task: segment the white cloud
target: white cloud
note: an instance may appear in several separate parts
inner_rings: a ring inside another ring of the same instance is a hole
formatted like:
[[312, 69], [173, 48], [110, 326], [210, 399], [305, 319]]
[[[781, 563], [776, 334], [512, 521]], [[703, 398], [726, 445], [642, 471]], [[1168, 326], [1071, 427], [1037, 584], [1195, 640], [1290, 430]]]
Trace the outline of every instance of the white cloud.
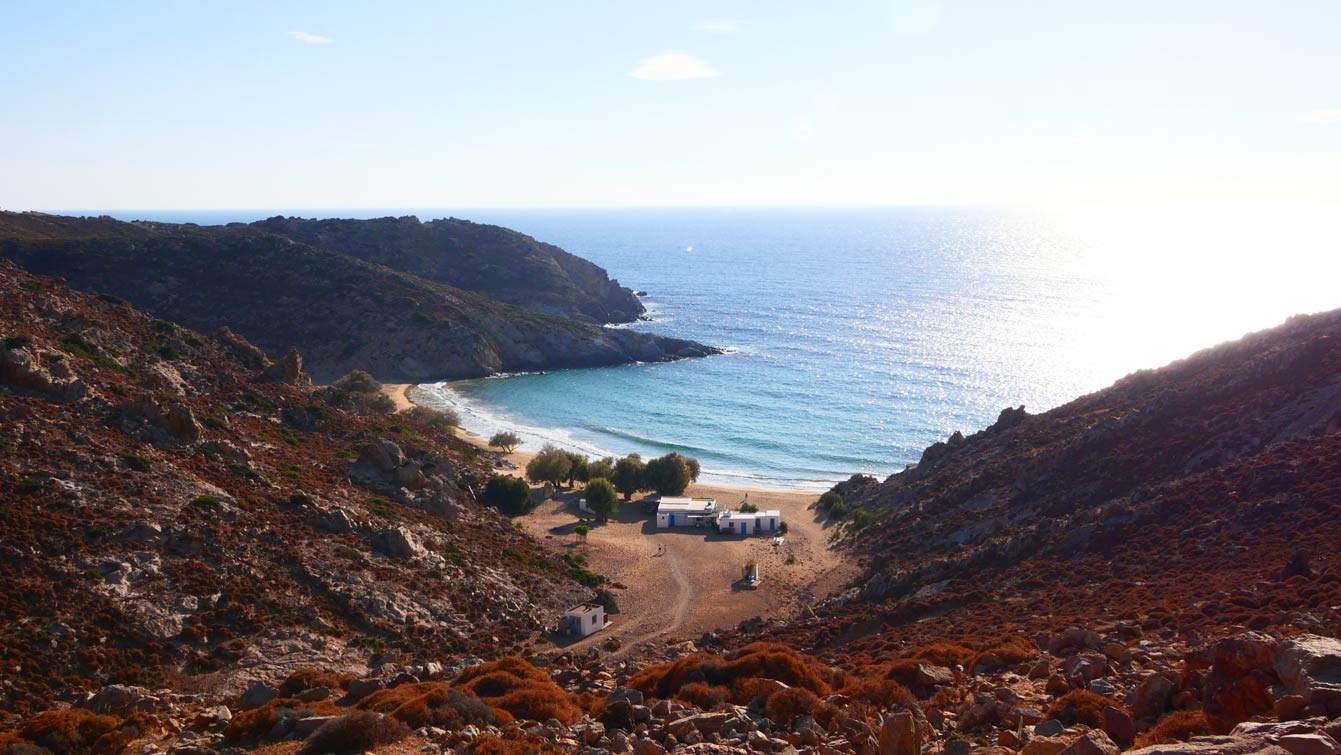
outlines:
[[711, 19], [690, 28], [695, 31], [722, 34], [732, 33], [740, 29], [744, 22], [738, 19]]
[[1313, 112], [1299, 118], [1298, 122], [1302, 124], [1313, 125], [1324, 125], [1341, 124], [1341, 108], [1331, 108], [1313, 111]]
[[292, 31], [287, 34], [294, 40], [310, 44], [332, 44], [335, 40], [331, 38], [303, 31]]
[[645, 80], [662, 81], [690, 80], [716, 77], [721, 74], [701, 59], [691, 55], [675, 53], [668, 53], [645, 58], [629, 75], [634, 78]]

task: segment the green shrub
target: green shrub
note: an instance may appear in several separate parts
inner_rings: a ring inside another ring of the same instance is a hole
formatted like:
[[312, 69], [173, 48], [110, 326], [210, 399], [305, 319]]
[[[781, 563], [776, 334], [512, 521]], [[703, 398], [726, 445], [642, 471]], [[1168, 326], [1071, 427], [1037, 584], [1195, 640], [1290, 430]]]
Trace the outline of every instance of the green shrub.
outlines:
[[4, 339], [4, 344], [8, 349], [13, 350], [22, 349], [30, 346], [33, 340], [31, 336], [26, 334], [19, 334]]
[[507, 516], [520, 516], [530, 511], [533, 507], [533, 502], [529, 487], [523, 480], [508, 476], [494, 476], [488, 481], [480, 498], [483, 503], [494, 507]]
[[311, 505], [314, 500], [312, 496], [302, 492], [295, 492], [290, 495], [289, 500], [289, 504], [296, 506], [304, 506]]
[[205, 494], [201, 494], [191, 500], [190, 504], [197, 507], [206, 508], [216, 508], [220, 506], [221, 502], [217, 497]]
[[134, 471], [141, 472], [149, 472], [153, 464], [151, 460], [143, 456], [135, 454], [126, 454], [121, 457], [128, 468]]

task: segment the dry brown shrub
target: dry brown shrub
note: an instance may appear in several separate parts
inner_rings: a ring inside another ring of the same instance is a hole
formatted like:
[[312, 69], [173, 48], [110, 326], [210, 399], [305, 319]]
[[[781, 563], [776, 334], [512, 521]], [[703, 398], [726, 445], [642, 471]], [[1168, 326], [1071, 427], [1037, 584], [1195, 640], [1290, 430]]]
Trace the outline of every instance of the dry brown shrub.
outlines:
[[838, 690], [839, 694], [880, 707], [888, 707], [896, 705], [905, 706], [911, 706], [917, 704], [917, 699], [907, 688], [895, 681], [888, 679], [864, 679], [853, 682]]
[[704, 682], [691, 682], [684, 685], [674, 693], [674, 698], [681, 701], [705, 710], [710, 710], [723, 703], [728, 702], [731, 698], [731, 692], [727, 687], [716, 685], [710, 685]]
[[912, 651], [907, 657], [915, 659], [925, 660], [939, 666], [952, 667], [956, 665], [967, 666], [968, 662], [976, 655], [975, 651], [958, 644], [943, 642], [937, 642]]
[[1084, 690], [1075, 690], [1059, 698], [1049, 709], [1047, 718], [1059, 720], [1066, 726], [1082, 724], [1095, 728], [1101, 728], [1104, 721], [1103, 711], [1105, 707], [1110, 706], [1122, 708], [1115, 700]]
[[99, 715], [84, 709], [44, 711], [26, 721], [20, 728], [18, 733], [20, 737], [55, 752], [76, 755], [83, 753], [116, 753], [126, 744], [116, 735], [120, 722], [112, 716]]
[[359, 710], [370, 711], [381, 713], [390, 713], [405, 704], [415, 699], [423, 697], [435, 691], [445, 691], [449, 686], [443, 682], [418, 682], [420, 683], [404, 684], [387, 689], [379, 690], [358, 701], [354, 707]]
[[804, 688], [792, 688], [779, 691], [768, 697], [765, 707], [768, 716], [773, 722], [789, 727], [796, 718], [802, 715], [812, 715], [820, 699], [815, 694]]
[[503, 658], [471, 667], [462, 672], [456, 681], [457, 686], [463, 686], [467, 683], [481, 676], [495, 672], [505, 672], [521, 678], [536, 681], [550, 681], [550, 676], [523, 659], [515, 656], [508, 656]]
[[301, 717], [319, 713], [306, 704], [290, 698], [278, 698], [260, 707], [235, 713], [224, 731], [225, 739], [236, 742], [261, 740], [282, 720], [297, 715]]
[[489, 706], [508, 713], [510, 718], [544, 721], [554, 717], [568, 726], [579, 719], [582, 713], [573, 697], [555, 685], [548, 675], [520, 658], [508, 657], [469, 669], [458, 678], [457, 686], [469, 691]]
[[355, 677], [351, 674], [347, 674], [327, 672], [312, 668], [298, 669], [283, 681], [279, 688], [281, 697], [292, 697], [303, 691], [320, 687], [324, 687], [334, 690], [343, 690]]
[[730, 680], [752, 677], [775, 679], [793, 687], [802, 687], [818, 695], [827, 695], [831, 693], [830, 680], [841, 681], [841, 673], [824, 665], [812, 657], [803, 655], [787, 646], [776, 643], [756, 642], [742, 648], [726, 664], [726, 672]]
[[1033, 657], [1038, 653], [1036, 646], [1027, 639], [1017, 636], [1012, 636], [988, 648], [975, 656], [965, 668], [972, 674], [979, 666], [992, 670], [1008, 667]]
[[1212, 733], [1203, 711], [1182, 710], [1170, 713], [1158, 722], [1154, 727], [1138, 736], [1133, 747], [1138, 748], [1187, 740], [1193, 736], [1208, 735]]
[[298, 755], [321, 755], [325, 753], [358, 753], [382, 744], [393, 743], [405, 738], [410, 732], [404, 724], [389, 716], [369, 711], [357, 711], [326, 722], [309, 735]]

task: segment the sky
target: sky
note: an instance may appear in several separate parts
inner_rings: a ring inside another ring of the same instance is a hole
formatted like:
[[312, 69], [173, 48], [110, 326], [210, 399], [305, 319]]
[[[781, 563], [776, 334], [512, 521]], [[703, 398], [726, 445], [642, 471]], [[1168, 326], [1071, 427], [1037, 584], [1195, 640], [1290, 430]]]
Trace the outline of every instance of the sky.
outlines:
[[1341, 202], [1341, 0], [1056, 0], [914, 0], [583, 2], [82, 2], [0, 0], [0, 209], [688, 206], [933, 204], [1009, 206], [1333, 205]]

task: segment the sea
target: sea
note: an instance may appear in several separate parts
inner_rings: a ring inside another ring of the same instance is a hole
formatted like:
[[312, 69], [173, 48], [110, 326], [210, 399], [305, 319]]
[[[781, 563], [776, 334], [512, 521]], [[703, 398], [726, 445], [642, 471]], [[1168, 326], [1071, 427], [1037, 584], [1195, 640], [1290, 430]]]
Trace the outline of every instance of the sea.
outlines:
[[458, 217], [512, 228], [591, 260], [643, 297], [648, 319], [625, 327], [689, 339], [724, 348], [724, 355], [674, 362], [514, 375], [421, 386], [413, 397], [422, 403], [456, 409], [466, 430], [484, 436], [506, 429], [518, 433], [527, 451], [550, 443], [594, 456], [678, 452], [700, 459], [705, 483], [819, 491], [858, 472], [883, 477], [916, 463], [925, 447], [959, 430], [967, 435], [991, 424], [1005, 406], [1042, 412], [1105, 386], [1133, 371], [1155, 367], [1302, 313], [1341, 307], [1341, 215], [1298, 208], [1014, 210], [941, 207], [844, 208], [130, 210], [106, 213], [114, 217], [208, 224], [254, 220], [278, 214], [312, 217]]

